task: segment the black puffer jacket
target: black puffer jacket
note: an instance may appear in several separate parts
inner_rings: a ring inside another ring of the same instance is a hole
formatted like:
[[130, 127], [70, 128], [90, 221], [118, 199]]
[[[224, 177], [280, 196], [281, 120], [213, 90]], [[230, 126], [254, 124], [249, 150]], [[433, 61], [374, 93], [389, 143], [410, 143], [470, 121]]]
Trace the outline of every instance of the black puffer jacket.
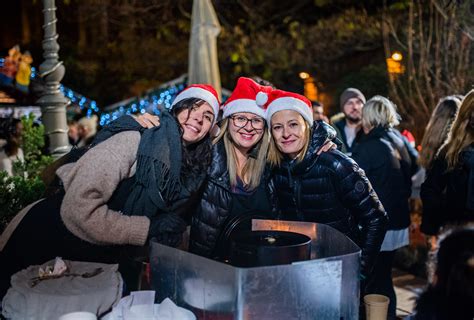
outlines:
[[224, 233], [227, 226], [235, 221], [236, 217], [251, 216], [269, 219], [274, 218], [276, 215], [272, 213], [272, 209], [270, 197], [270, 188], [269, 171], [265, 172], [262, 178], [260, 185], [252, 194], [248, 195], [235, 194], [232, 192], [227, 165], [227, 158], [224, 143], [221, 139], [213, 148], [212, 162], [210, 167], [201, 200], [192, 217], [189, 251], [202, 256], [214, 258], [223, 258], [226, 244], [222, 243], [225, 237]]
[[310, 145], [304, 159], [297, 163], [288, 159], [284, 160], [281, 166], [274, 169], [274, 184], [278, 201], [277, 206], [280, 213], [279, 218], [285, 220], [295, 220], [327, 224], [339, 230], [355, 241], [362, 248], [361, 273], [366, 276], [371, 269], [384, 237], [387, 225], [387, 216], [381, 203], [364, 173], [353, 160], [337, 150], [330, 151], [317, 156], [317, 152], [324, 143], [328, 135], [328, 130], [332, 138], [334, 134], [334, 129], [319, 122], [314, 125]]

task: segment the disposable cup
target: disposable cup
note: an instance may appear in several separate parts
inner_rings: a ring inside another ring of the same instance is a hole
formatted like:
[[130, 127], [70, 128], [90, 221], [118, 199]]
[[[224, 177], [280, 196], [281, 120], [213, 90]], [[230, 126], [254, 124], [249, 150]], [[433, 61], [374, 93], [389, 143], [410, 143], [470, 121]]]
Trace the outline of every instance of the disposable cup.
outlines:
[[376, 294], [371, 294], [364, 296], [364, 300], [366, 313], [366, 320], [386, 320], [387, 318], [388, 307], [390, 300], [387, 296]]

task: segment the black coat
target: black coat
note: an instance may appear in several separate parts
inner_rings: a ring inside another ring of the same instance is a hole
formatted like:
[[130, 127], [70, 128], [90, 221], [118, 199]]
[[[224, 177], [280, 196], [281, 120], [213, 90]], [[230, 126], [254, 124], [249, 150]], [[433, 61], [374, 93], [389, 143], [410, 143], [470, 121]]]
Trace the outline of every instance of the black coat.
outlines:
[[365, 172], [366, 175], [374, 188], [388, 215], [389, 221], [388, 229], [393, 230], [404, 229], [410, 225], [409, 199], [411, 192], [412, 161], [400, 133], [395, 129], [390, 129], [378, 127], [371, 130], [368, 134], [363, 136], [353, 151], [352, 157]]
[[351, 147], [348, 146], [347, 139], [345, 131], [346, 122], [346, 118], [344, 117], [333, 123], [333, 127], [336, 131], [337, 137], [340, 140], [341, 146], [340, 150], [344, 153], [350, 155], [360, 139], [363, 134], [363, 130], [358, 130], [355, 137]]
[[423, 217], [421, 227], [421, 231], [426, 234], [433, 235], [437, 235], [441, 227], [450, 224], [456, 224], [474, 221], [474, 146], [473, 144], [460, 153], [460, 160], [458, 166], [453, 170], [447, 171], [447, 164], [444, 153], [439, 155], [434, 161], [432, 167], [427, 172], [426, 181], [422, 184], [420, 194], [423, 204]]
[[276, 217], [271, 210], [269, 174], [268, 171], [263, 175], [260, 185], [251, 195], [245, 195], [235, 194], [232, 190], [227, 165], [227, 158], [224, 143], [221, 139], [212, 149], [212, 162], [208, 174], [201, 200], [192, 218], [189, 251], [202, 256], [214, 258], [224, 258], [228, 244], [223, 243], [225, 235], [224, 234], [227, 226], [234, 221], [236, 217], [251, 216], [269, 219]]
[[339, 151], [335, 150], [324, 153], [318, 156], [317, 152], [324, 143], [328, 135], [328, 130], [334, 136], [334, 129], [318, 122], [313, 128], [310, 145], [304, 159], [300, 162], [291, 161], [286, 158], [280, 167], [274, 169], [273, 179], [278, 202], [276, 203], [281, 219], [321, 223], [332, 226], [348, 236], [362, 248], [361, 269], [362, 274], [367, 275], [371, 269], [385, 235], [387, 221], [387, 217], [383, 207], [366, 176], [353, 160]]

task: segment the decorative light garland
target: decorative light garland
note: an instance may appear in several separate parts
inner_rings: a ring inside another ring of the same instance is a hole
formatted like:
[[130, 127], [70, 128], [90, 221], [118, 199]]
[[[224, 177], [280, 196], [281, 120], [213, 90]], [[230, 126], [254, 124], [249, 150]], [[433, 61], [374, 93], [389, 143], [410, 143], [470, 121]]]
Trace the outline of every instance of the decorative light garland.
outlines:
[[181, 81], [175, 82], [173, 84], [148, 91], [145, 95], [127, 100], [122, 104], [117, 105], [111, 112], [102, 112], [100, 116], [99, 124], [103, 126], [123, 115], [128, 115], [138, 113], [144, 114], [146, 112], [159, 115], [162, 109], [169, 109], [173, 100], [178, 93], [183, 90], [186, 86], [187, 79], [183, 76]]
[[[96, 102], [82, 95], [63, 85], [60, 85], [60, 90], [71, 102], [67, 107], [68, 111], [78, 106], [81, 112], [86, 114], [86, 118], [90, 118], [94, 114], [99, 115], [99, 125], [103, 126], [123, 115], [129, 115], [139, 113], [143, 114], [147, 112], [158, 115], [160, 114], [161, 110], [171, 108], [171, 103], [178, 93], [182, 91], [187, 86], [187, 76], [183, 76], [173, 81], [171, 81], [169, 85], [165, 85], [158, 88], [149, 90], [142, 96], [129, 99], [118, 105], [108, 112], [106, 111], [101, 112]], [[36, 71], [36, 67], [32, 67], [30, 79], [34, 79], [39, 76]], [[223, 102], [229, 97], [223, 93]], [[0, 66], [3, 65], [4, 59], [0, 57]]]

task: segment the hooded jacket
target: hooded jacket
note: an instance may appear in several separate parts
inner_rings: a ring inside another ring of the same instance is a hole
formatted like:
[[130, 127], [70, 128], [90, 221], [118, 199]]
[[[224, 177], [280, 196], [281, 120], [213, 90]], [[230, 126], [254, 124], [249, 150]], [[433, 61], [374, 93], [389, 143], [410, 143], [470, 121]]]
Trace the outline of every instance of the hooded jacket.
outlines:
[[280, 219], [322, 223], [335, 228], [349, 237], [362, 248], [361, 271], [363, 275], [367, 275], [371, 269], [385, 235], [387, 220], [385, 211], [370, 183], [364, 173], [353, 160], [338, 150], [334, 150], [317, 155], [317, 152], [325, 142], [328, 137], [332, 139], [335, 135], [334, 129], [321, 122], [316, 122], [313, 127], [309, 147], [303, 160], [299, 162], [286, 158], [279, 167], [274, 168], [273, 181], [278, 201], [276, 204]]

